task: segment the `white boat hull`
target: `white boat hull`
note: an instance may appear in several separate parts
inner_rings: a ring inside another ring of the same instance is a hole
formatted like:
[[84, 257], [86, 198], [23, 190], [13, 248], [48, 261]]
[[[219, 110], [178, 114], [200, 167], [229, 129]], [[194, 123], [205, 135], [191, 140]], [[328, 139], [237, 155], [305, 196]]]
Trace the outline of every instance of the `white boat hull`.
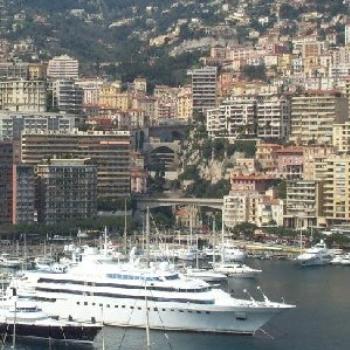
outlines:
[[[281, 311], [281, 309], [275, 308], [262, 308], [258, 310], [247, 307], [244, 308], [240, 307], [222, 307], [206, 305], [206, 307], [192, 304], [160, 303], [148, 302], [149, 312], [149, 323], [151, 329], [172, 330], [221, 333], [253, 334], [267, 322], [272, 317]], [[44, 310], [53, 315], [65, 318], [71, 316], [74, 321], [83, 322], [91, 322], [92, 319], [110, 326], [125, 327], [145, 328], [146, 322], [146, 317], [145, 302], [141, 300], [136, 300], [100, 298], [93, 296], [87, 296], [78, 298], [74, 297], [67, 300], [62, 300], [54, 302], [43, 302], [42, 306]]]
[[332, 259], [331, 257], [322, 257], [316, 256], [316, 257], [308, 259], [299, 259], [297, 260], [300, 265], [304, 267], [318, 266], [322, 266], [330, 264]]

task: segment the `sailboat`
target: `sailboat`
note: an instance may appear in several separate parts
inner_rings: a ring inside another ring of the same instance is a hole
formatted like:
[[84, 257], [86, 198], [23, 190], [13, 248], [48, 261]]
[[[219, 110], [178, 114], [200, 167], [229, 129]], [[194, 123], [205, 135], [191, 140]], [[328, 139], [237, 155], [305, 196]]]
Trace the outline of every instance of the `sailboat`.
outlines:
[[[198, 254], [197, 256], [197, 261], [196, 268], [187, 268], [185, 275], [190, 278], [199, 279], [209, 283], [219, 283], [225, 280], [227, 277], [226, 275], [215, 271], [212, 269], [205, 269], [199, 268], [198, 258]], [[214, 246], [215, 244], [215, 218], [214, 216], [213, 223], [213, 228]], [[215, 254], [213, 254], [213, 265], [215, 262]], [[197, 240], [197, 250], [198, 248], [198, 238]]]

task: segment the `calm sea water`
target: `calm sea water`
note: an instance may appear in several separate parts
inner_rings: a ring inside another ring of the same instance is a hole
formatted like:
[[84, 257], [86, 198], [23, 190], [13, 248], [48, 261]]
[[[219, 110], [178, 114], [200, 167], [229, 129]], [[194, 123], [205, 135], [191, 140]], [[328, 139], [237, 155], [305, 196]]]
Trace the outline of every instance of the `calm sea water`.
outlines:
[[[265, 334], [261, 332], [253, 337], [246, 336], [202, 334], [173, 332], [166, 333], [155, 331], [151, 331], [152, 350], [282, 350], [345, 350], [350, 349], [350, 267], [339, 267], [333, 266], [314, 268], [300, 268], [289, 262], [271, 261], [253, 261], [249, 264], [264, 269], [261, 277], [256, 281], [241, 280], [231, 281], [227, 288], [238, 296], [243, 295], [242, 290], [247, 288], [253, 295], [257, 295], [256, 286], [260, 285], [265, 293], [273, 300], [281, 300], [281, 296], [289, 303], [295, 303], [298, 308], [273, 318], [264, 328]], [[145, 348], [145, 332], [141, 330], [126, 330], [106, 327], [104, 331], [105, 335], [105, 350], [139, 350]], [[20, 350], [69, 349], [102, 349], [102, 338], [100, 333], [93, 347], [69, 346], [62, 344], [48, 344], [48, 342], [22, 342], [16, 344], [16, 349]], [[8, 344], [4, 349], [8, 350], [11, 348]]]

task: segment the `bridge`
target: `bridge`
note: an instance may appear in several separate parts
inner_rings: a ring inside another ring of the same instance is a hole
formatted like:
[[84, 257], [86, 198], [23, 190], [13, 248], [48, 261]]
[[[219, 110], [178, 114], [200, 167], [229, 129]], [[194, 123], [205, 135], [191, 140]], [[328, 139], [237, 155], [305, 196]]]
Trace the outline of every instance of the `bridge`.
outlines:
[[137, 206], [137, 210], [144, 211], [148, 206], [150, 209], [160, 207], [181, 205], [188, 206], [190, 205], [202, 207], [208, 207], [221, 210], [223, 206], [223, 198], [218, 199], [214, 198], [196, 198], [168, 197], [170, 198], [162, 197], [140, 197], [136, 198]]

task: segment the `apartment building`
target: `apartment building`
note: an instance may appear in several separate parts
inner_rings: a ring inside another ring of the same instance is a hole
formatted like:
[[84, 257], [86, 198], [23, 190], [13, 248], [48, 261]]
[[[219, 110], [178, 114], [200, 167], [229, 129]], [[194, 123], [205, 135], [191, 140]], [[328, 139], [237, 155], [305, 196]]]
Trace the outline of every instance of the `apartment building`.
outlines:
[[36, 219], [35, 214], [35, 178], [34, 167], [30, 165], [16, 164], [13, 167], [13, 177], [12, 184], [13, 188], [12, 192], [13, 196], [12, 205], [12, 224], [29, 224], [33, 223]]
[[135, 78], [133, 82], [133, 90], [137, 92], [144, 93], [144, 95], [147, 91], [147, 80], [145, 78], [139, 77], [137, 78]]
[[293, 180], [287, 182], [284, 222], [287, 227], [298, 228], [302, 228], [317, 227], [318, 219], [322, 212], [322, 186], [320, 182], [311, 180]]
[[268, 96], [260, 99], [257, 104], [256, 109], [257, 136], [262, 139], [272, 139], [285, 140], [289, 137], [290, 115], [290, 103], [288, 99], [284, 97], [272, 96]]
[[192, 105], [193, 111], [206, 112], [208, 109], [216, 107], [217, 101], [217, 68], [208, 66], [198, 69], [194, 69], [188, 73], [192, 78]]
[[184, 120], [188, 120], [187, 121], [192, 119], [193, 112], [192, 107], [192, 92], [191, 87], [182, 87], [181, 89], [180, 87], [177, 97], [177, 118]]
[[48, 78], [55, 79], [78, 79], [79, 73], [79, 61], [67, 55], [62, 55], [60, 56], [56, 56], [49, 60], [47, 70], [47, 74]]
[[334, 124], [333, 127], [333, 132], [332, 143], [335, 150], [340, 153], [349, 153], [350, 151], [350, 121], [340, 124]]
[[0, 140], [20, 140], [21, 134], [24, 129], [39, 132], [55, 131], [70, 132], [75, 126], [75, 118], [73, 115], [62, 113], [34, 112], [31, 113], [27, 112], [20, 112], [0, 111]]
[[323, 215], [327, 225], [328, 225], [346, 222], [350, 223], [350, 185], [349, 181], [350, 173], [350, 155], [344, 155], [342, 156], [336, 156], [330, 157], [325, 160], [326, 166], [324, 182], [323, 207]]
[[121, 92], [120, 82], [116, 82], [112, 83], [107, 83], [102, 85], [99, 92], [99, 97], [98, 104], [101, 108], [108, 109], [116, 109], [124, 112], [128, 111], [131, 107], [131, 96], [129, 92]]
[[258, 226], [259, 227], [281, 225], [283, 224], [283, 201], [272, 197], [271, 195], [267, 193], [263, 194], [254, 191], [250, 192], [230, 192], [230, 195], [224, 196], [223, 213], [223, 220], [226, 227], [233, 228], [238, 224], [245, 222], [249, 222]]
[[209, 109], [207, 112], [207, 130], [210, 137], [225, 137], [235, 139], [239, 136], [243, 135], [246, 136], [254, 136], [256, 133], [256, 98], [247, 96], [245, 97], [231, 97], [227, 99], [215, 109]]
[[290, 140], [297, 143], [306, 145], [311, 143], [318, 144], [332, 144], [333, 128], [333, 124], [340, 123], [344, 123], [348, 118], [348, 102], [346, 98], [334, 92], [319, 91], [314, 93], [308, 93], [303, 96], [292, 97], [291, 108], [291, 133]]
[[350, 23], [347, 23], [345, 26], [345, 45], [346, 45], [350, 44]]
[[14, 153], [13, 146], [11, 142], [0, 142], [0, 224], [12, 222], [12, 218], [13, 202], [12, 204], [13, 194], [12, 182], [13, 178], [13, 165]]
[[96, 165], [88, 164], [88, 159], [51, 159], [44, 163], [36, 166], [37, 182], [37, 197], [38, 221], [48, 225], [63, 222], [72, 219], [78, 219], [78, 220], [95, 217], [97, 212], [96, 200], [97, 176], [97, 169]]
[[177, 113], [178, 105], [177, 107], [179, 89], [163, 85], [156, 85], [154, 91], [154, 96], [156, 100], [155, 118], [159, 121], [166, 119], [174, 119], [177, 117]]
[[303, 148], [303, 180], [320, 180], [324, 179], [324, 177], [326, 166], [325, 159], [329, 158], [334, 152], [334, 147], [325, 145], [311, 145]]
[[29, 63], [28, 68], [28, 80], [45, 80], [47, 77], [47, 63]]
[[18, 62], [12, 63], [14, 62], [0, 62], [0, 80], [10, 80], [28, 79], [28, 68], [29, 64], [28, 63]]
[[47, 109], [47, 86], [46, 82], [39, 80], [12, 80], [10, 81], [0, 81], [0, 97], [1, 109], [4, 110], [24, 112], [45, 112]]
[[97, 106], [99, 101], [99, 93], [102, 86], [104, 84], [102, 80], [98, 79], [86, 79], [82, 80], [76, 81], [76, 85], [83, 90], [83, 105], [84, 107], [93, 106]]
[[44, 133], [23, 131], [21, 139], [21, 155], [23, 163], [34, 165], [40, 164], [42, 160], [55, 157], [58, 158], [90, 158], [93, 164], [97, 164], [97, 198], [114, 199], [130, 195], [130, 151], [131, 139], [129, 131], [112, 131], [106, 132], [94, 131], [84, 132], [75, 130], [69, 133], [59, 132], [52, 132]]
[[284, 146], [276, 151], [276, 156], [277, 172], [280, 177], [286, 179], [290, 180], [297, 179], [302, 179], [303, 175], [303, 165], [304, 161], [303, 152], [303, 148], [295, 146]]
[[73, 80], [63, 79], [56, 79], [52, 84], [52, 107], [61, 111], [77, 115], [82, 112], [83, 98], [84, 94], [83, 89], [76, 85]]

